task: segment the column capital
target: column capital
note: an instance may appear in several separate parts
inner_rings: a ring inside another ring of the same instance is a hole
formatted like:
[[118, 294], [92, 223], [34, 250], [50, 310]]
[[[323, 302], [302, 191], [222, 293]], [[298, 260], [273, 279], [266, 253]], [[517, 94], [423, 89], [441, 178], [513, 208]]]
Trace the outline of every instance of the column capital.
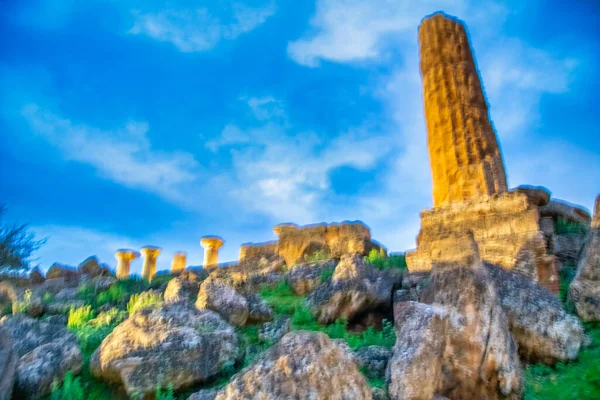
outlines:
[[217, 236], [205, 236], [201, 238], [200, 243], [201, 246], [206, 249], [209, 248], [214, 249], [218, 249], [223, 246], [224, 242], [225, 241], [221, 238]]
[[139, 257], [140, 257], [140, 253], [134, 250], [130, 249], [119, 249], [115, 251], [115, 257], [118, 259], [130, 260], [130, 261]]
[[158, 256], [161, 252], [163, 250], [159, 247], [153, 246], [145, 246], [140, 249], [140, 252], [146, 257], [154, 257]]

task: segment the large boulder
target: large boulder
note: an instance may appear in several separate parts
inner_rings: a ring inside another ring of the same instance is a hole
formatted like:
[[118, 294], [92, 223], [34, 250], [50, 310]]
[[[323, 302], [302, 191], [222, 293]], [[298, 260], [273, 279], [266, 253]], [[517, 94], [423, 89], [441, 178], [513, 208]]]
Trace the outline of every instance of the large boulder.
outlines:
[[31, 284], [33, 285], [37, 285], [42, 284], [45, 280], [45, 278], [38, 267], [36, 267], [30, 272], [29, 279]]
[[556, 256], [560, 264], [561, 269], [569, 265], [576, 265], [579, 261], [586, 239], [586, 235], [583, 233], [567, 233], [569, 234], [552, 235], [551, 244], [552, 253]]
[[48, 321], [44, 321], [27, 317], [22, 315], [4, 317], [0, 321], [0, 328], [4, 327], [13, 338], [13, 348], [19, 360], [17, 366], [14, 390], [18, 397], [26, 399], [40, 397], [50, 393], [52, 382], [57, 381], [61, 382], [66, 373], [70, 371], [76, 375], [80, 372], [82, 364], [82, 355], [79, 349], [76, 337], [67, 330], [65, 326]]
[[337, 264], [337, 260], [326, 260], [324, 261], [309, 263], [305, 263], [294, 266], [287, 274], [287, 280], [294, 293], [301, 296], [309, 294], [317, 288], [323, 281], [323, 277], [332, 274]]
[[540, 215], [543, 217], [553, 217], [554, 220], [561, 219], [569, 222], [573, 222], [587, 224], [590, 222], [591, 218], [588, 212], [581, 208], [561, 200], [556, 199], [551, 201], [546, 205], [540, 208]]
[[390, 358], [392, 355], [392, 350], [386, 347], [374, 345], [363, 347], [355, 351], [355, 359], [360, 368], [364, 370], [369, 376], [380, 377], [385, 377], [386, 368]]
[[246, 322], [248, 324], [254, 324], [272, 321], [274, 316], [273, 311], [267, 302], [258, 295], [254, 294], [250, 294], [245, 296], [248, 304], [248, 318]]
[[571, 284], [569, 290], [569, 300], [573, 303], [578, 314], [584, 321], [596, 321], [600, 320], [600, 195], [596, 200], [596, 210], [590, 233], [584, 248], [582, 256], [578, 266], [576, 275]]
[[558, 297], [528, 278], [520, 274], [486, 263], [485, 268], [492, 280], [497, 291], [500, 303], [508, 319], [510, 330], [518, 345], [518, 349], [521, 357], [528, 361], [552, 364], [558, 361], [568, 361], [576, 358], [585, 336], [582, 325], [576, 317], [565, 312], [563, 306]]
[[379, 308], [391, 309], [392, 293], [394, 286], [401, 278], [377, 270], [368, 265], [358, 253], [343, 255], [340, 262], [336, 267], [332, 279], [328, 280], [323, 283], [307, 297], [306, 303], [317, 320], [321, 323], [331, 323], [340, 318], [345, 318], [349, 320], [367, 311]]
[[261, 325], [258, 330], [258, 337], [261, 342], [270, 343], [274, 343], [278, 341], [286, 334], [290, 332], [291, 328], [291, 322], [289, 317], [283, 316], [271, 322], [267, 322]]
[[296, 331], [287, 334], [275, 345], [265, 352], [257, 362], [234, 376], [226, 387], [217, 394], [216, 400], [252, 399], [270, 400], [287, 399], [309, 399], [354, 400], [371, 399], [371, 388], [351, 358], [348, 352], [320, 332]]
[[0, 327], [0, 400], [10, 400], [11, 398], [14, 382], [16, 369], [18, 358], [16, 353], [13, 348], [13, 340], [11, 335], [4, 329]]
[[66, 282], [70, 282], [78, 280], [80, 276], [77, 269], [73, 267], [57, 263], [54, 263], [49, 269], [46, 274], [46, 279], [64, 278]]
[[100, 379], [123, 385], [128, 395], [138, 394], [143, 395], [152, 395], [157, 386], [166, 387], [170, 385], [176, 390], [186, 388], [215, 376], [224, 369], [231, 367], [239, 356], [238, 338], [233, 327], [228, 324], [217, 314], [209, 310], [198, 310], [186, 303], [167, 304], [161, 308], [147, 307], [140, 309], [119, 325], [106, 337], [90, 359], [90, 367], [93, 374]]
[[442, 361], [446, 343], [446, 336], [448, 328], [448, 314], [444, 309], [415, 302], [398, 303], [394, 308], [394, 315], [397, 341], [394, 346], [392, 355], [387, 367], [386, 378], [390, 398], [396, 400], [412, 399], [416, 400], [425, 399], [433, 399], [441, 384], [442, 376]]
[[437, 391], [439, 395], [460, 399], [475, 398], [496, 399], [505, 397], [517, 397], [521, 389], [522, 372], [515, 342], [510, 332], [508, 322], [491, 279], [482, 265], [477, 252], [473, 264], [469, 266], [434, 266], [430, 283], [421, 296], [421, 301], [446, 310], [450, 316], [446, 337], [446, 344], [442, 364], [443, 373], [441, 383]]
[[220, 280], [211, 277], [203, 282], [200, 286], [197, 299], [195, 304], [198, 309], [208, 309], [217, 312], [229, 322], [237, 326], [242, 326], [246, 324], [249, 314], [249, 306], [246, 297], [239, 293], [233, 288]]
[[78, 274], [83, 275], [87, 275], [93, 277], [104, 275], [109, 275], [110, 271], [106, 265], [100, 264], [98, 258], [95, 256], [91, 256], [78, 265], [77, 270]]
[[203, 279], [205, 279], [207, 275], [202, 275], [188, 270], [183, 272], [178, 276], [170, 280], [164, 292], [164, 299], [165, 303], [172, 303], [184, 301], [195, 302], [198, 294], [200, 285]]

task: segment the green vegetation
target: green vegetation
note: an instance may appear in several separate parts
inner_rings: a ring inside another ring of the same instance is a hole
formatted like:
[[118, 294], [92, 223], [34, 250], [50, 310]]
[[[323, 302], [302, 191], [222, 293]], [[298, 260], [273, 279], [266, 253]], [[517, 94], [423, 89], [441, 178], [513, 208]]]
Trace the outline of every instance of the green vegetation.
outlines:
[[320, 282], [324, 282], [332, 278], [332, 277], [334, 273], [334, 269], [332, 268], [328, 268], [330, 269], [325, 269], [321, 272], [320, 277]]
[[304, 261], [308, 263], [311, 263], [323, 261], [330, 259], [331, 259], [331, 257], [328, 251], [324, 250], [317, 250], [311, 255], [305, 254], [304, 257]]
[[160, 306], [162, 303], [162, 296], [154, 291], [147, 291], [137, 294], [133, 294], [130, 298], [129, 302], [127, 305], [127, 310], [129, 314], [132, 314], [136, 311], [142, 308], [149, 306]]
[[380, 270], [393, 269], [407, 269], [407, 266], [404, 254], [387, 256], [383, 249], [378, 250], [372, 249], [369, 253], [369, 255], [365, 257], [365, 261], [372, 265], [375, 269], [376, 268]]
[[27, 313], [30, 308], [32, 304], [31, 300], [32, 298], [32, 292], [30, 289], [26, 289], [24, 293], [22, 301], [17, 301], [15, 302], [16, 306], [16, 310], [14, 310], [18, 313]]
[[74, 378], [70, 371], [66, 373], [66, 374], [62, 383], [53, 382], [50, 400], [83, 400], [87, 398], [84, 394], [82, 386], [80, 382], [80, 378]]
[[71, 308], [69, 312], [68, 320], [67, 324], [68, 328], [75, 329], [79, 328], [83, 326], [94, 317], [94, 313], [91, 309], [91, 305], [78, 308]]
[[27, 225], [8, 225], [1, 220], [5, 210], [5, 205], [0, 205], [0, 274], [5, 275], [17, 274], [28, 271], [32, 268], [31, 263], [31, 258], [34, 252], [40, 248], [45, 243], [45, 239], [40, 240], [36, 240], [34, 233], [29, 231]]
[[160, 387], [159, 385], [156, 389], [156, 391], [155, 396], [156, 400], [175, 400], [173, 389], [172, 385], [169, 385], [163, 392]]
[[524, 400], [567, 400], [600, 399], [600, 351], [600, 323], [585, 324], [586, 331], [591, 337], [593, 344], [580, 352], [578, 360], [570, 363], [558, 363], [554, 368], [543, 365], [529, 365], [526, 370]]
[[560, 235], [565, 234], [569, 234], [586, 233], [588, 230], [588, 228], [585, 224], [567, 220], [563, 218], [558, 218], [555, 223], [555, 234]]

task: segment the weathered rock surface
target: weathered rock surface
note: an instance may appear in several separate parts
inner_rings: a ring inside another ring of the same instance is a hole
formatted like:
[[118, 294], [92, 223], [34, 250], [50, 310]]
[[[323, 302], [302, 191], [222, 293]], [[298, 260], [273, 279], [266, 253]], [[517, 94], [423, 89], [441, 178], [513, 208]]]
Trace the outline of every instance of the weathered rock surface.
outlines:
[[446, 343], [442, 365], [443, 375], [437, 393], [450, 398], [463, 399], [496, 399], [504, 396], [518, 397], [521, 387], [521, 367], [517, 352], [517, 347], [509, 330], [509, 325], [492, 281], [480, 261], [476, 260], [471, 266], [445, 266], [441, 268], [434, 268], [430, 284], [420, 297], [423, 302], [445, 309], [449, 314], [449, 322], [446, 335]]
[[388, 362], [392, 355], [392, 350], [382, 346], [371, 345], [373, 346], [369, 346], [363, 347], [355, 351], [355, 358], [360, 368], [364, 369], [370, 376], [385, 377], [385, 374]]
[[397, 339], [393, 349], [393, 353], [387, 367], [386, 378], [390, 398], [395, 400], [406, 399], [432, 399], [441, 384], [442, 376], [442, 362], [446, 344], [446, 336], [448, 328], [448, 314], [444, 309], [437, 307], [414, 302], [406, 302], [394, 308], [394, 316]]
[[235, 375], [227, 386], [217, 394], [216, 400], [251, 399], [271, 400], [286, 399], [307, 399], [354, 400], [371, 399], [371, 389], [365, 378], [359, 371], [347, 352], [331, 340], [322, 332], [297, 331], [285, 335], [277, 344], [272, 347], [253, 365]]
[[183, 301], [195, 302], [199, 291], [200, 284], [208, 275], [203, 276], [188, 270], [180, 273], [177, 277], [170, 280], [164, 292], [164, 303], [171, 303]]
[[552, 235], [550, 246], [553, 254], [556, 256], [562, 267], [566, 265], [576, 265], [579, 261], [586, 239], [586, 235], [582, 233], [569, 233], [571, 234]]
[[54, 263], [49, 269], [46, 274], [46, 279], [64, 278], [66, 282], [77, 280], [80, 277], [76, 268], [64, 265], [58, 263]]
[[67, 372], [71, 371], [75, 375], [79, 374], [81, 370], [83, 362], [82, 355], [76, 342], [71, 341], [63, 342], [54, 341], [35, 348], [34, 350], [24, 355], [19, 361], [16, 375], [15, 386], [15, 393], [19, 398], [30, 399], [38, 398], [51, 392], [52, 383], [56, 380], [61, 381]]
[[192, 394], [188, 399], [189, 400], [214, 400], [217, 395], [218, 391], [219, 390], [213, 389], [204, 389], [199, 391]]
[[0, 327], [0, 400], [10, 400], [12, 394], [18, 357], [13, 349], [13, 340], [11, 335], [4, 329]]
[[571, 283], [569, 290], [569, 300], [573, 303], [578, 314], [584, 321], [596, 321], [600, 320], [600, 195], [596, 200], [596, 210], [589, 235], [580, 261], [578, 265], [576, 276]]
[[81, 275], [88, 275], [91, 277], [93, 277], [110, 274], [110, 270], [108, 269], [106, 265], [100, 264], [98, 258], [95, 256], [91, 256], [82, 262], [77, 268], [77, 272]]
[[275, 321], [265, 323], [260, 326], [258, 332], [258, 338], [262, 341], [268, 343], [274, 343], [278, 341], [285, 335], [290, 332], [291, 328], [291, 322], [289, 317], [278, 317]]
[[514, 190], [524, 194], [530, 199], [531, 203], [539, 207], [547, 205], [549, 203], [551, 195], [546, 189], [542, 187], [526, 186], [519, 186]]
[[274, 315], [273, 311], [266, 301], [262, 299], [259, 295], [251, 294], [245, 296], [248, 304], [248, 318], [246, 322], [248, 324], [254, 324], [272, 321]]
[[95, 376], [111, 382], [123, 384], [127, 393], [152, 394], [157, 386], [164, 387], [171, 385], [176, 390], [188, 387], [212, 377], [233, 364], [239, 355], [238, 340], [235, 330], [215, 313], [209, 310], [198, 310], [186, 303], [176, 303], [157, 308], [144, 308], [136, 312], [118, 326], [107, 336], [91, 358], [90, 365], [92, 372]]
[[18, 315], [5, 317], [0, 320], [0, 328], [4, 327], [13, 338], [13, 349], [19, 359], [15, 379], [15, 392], [18, 398], [34, 398], [48, 394], [53, 380], [62, 381], [66, 372], [71, 371], [77, 375], [81, 369], [82, 363], [82, 356], [77, 344], [77, 338], [62, 325]]
[[319, 322], [324, 324], [331, 323], [340, 318], [345, 318], [349, 320], [363, 312], [378, 308], [391, 308], [392, 292], [394, 286], [401, 277], [393, 276], [376, 270], [367, 264], [358, 253], [343, 255], [339, 264], [337, 265], [332, 279], [324, 282], [306, 298], [306, 304]]
[[287, 274], [287, 279], [294, 293], [298, 295], [307, 295], [316, 289], [322, 282], [322, 276], [326, 275], [333, 272], [338, 262], [334, 259], [312, 263], [305, 263], [294, 266]]
[[207, 309], [212, 310], [218, 313], [229, 322], [237, 326], [242, 326], [246, 324], [249, 314], [249, 307], [247, 299], [233, 288], [218, 280], [210, 277], [201, 284], [196, 303], [197, 309]]
[[555, 220], [559, 218], [571, 222], [576, 222], [584, 224], [589, 224], [591, 218], [588, 212], [579, 207], [560, 200], [551, 200], [548, 204], [540, 208], [540, 215], [543, 217], [553, 217]]
[[14, 285], [7, 281], [0, 281], [0, 297], [6, 298], [12, 305], [12, 313], [14, 314], [25, 313], [32, 317], [37, 317], [43, 314], [43, 305], [39, 296], [29, 290], [14, 286]]
[[41, 272], [38, 267], [35, 267], [31, 272], [29, 276], [29, 281], [30, 279], [31, 284], [36, 285], [42, 284], [44, 282], [45, 278], [44, 276]]
[[68, 314], [71, 308], [78, 308], [82, 307], [86, 304], [83, 300], [75, 299], [71, 299], [69, 300], [54, 300], [48, 303], [43, 306], [44, 313], [49, 314], [57, 315], [58, 314]]
[[485, 268], [493, 281], [502, 307], [508, 319], [510, 330], [518, 345], [519, 353], [524, 359], [552, 364], [557, 361], [566, 361], [576, 358], [584, 338], [584, 331], [577, 318], [565, 312], [561, 303], [557, 297], [544, 288], [522, 275], [509, 271], [497, 266], [486, 264]]

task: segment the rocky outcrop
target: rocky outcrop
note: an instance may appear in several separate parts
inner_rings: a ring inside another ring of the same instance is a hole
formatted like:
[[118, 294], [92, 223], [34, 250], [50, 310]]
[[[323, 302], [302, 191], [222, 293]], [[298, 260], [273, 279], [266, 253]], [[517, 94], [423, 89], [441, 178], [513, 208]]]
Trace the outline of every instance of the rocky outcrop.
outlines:
[[238, 340], [235, 330], [215, 313], [208, 310], [200, 311], [184, 303], [176, 303], [157, 308], [144, 308], [136, 312], [118, 326], [105, 339], [92, 356], [90, 362], [91, 371], [97, 377], [113, 383], [123, 384], [128, 395], [137, 394], [153, 394], [157, 386], [166, 387], [170, 385], [177, 390], [205, 381], [232, 365], [239, 355]]
[[367, 373], [367, 375], [377, 377], [385, 377], [386, 368], [390, 358], [392, 355], [392, 350], [382, 346], [373, 345], [369, 346], [363, 347], [354, 352], [355, 359], [359, 367]]
[[596, 209], [590, 232], [586, 242], [580, 262], [579, 262], [576, 275], [570, 285], [569, 292], [569, 300], [574, 306], [579, 316], [585, 321], [596, 321], [600, 320], [600, 195], [596, 200]]
[[248, 299], [231, 287], [217, 279], [209, 278], [201, 284], [196, 303], [197, 309], [208, 309], [218, 313], [229, 322], [237, 326], [244, 326], [248, 320], [249, 310]]
[[444, 309], [449, 313], [449, 323], [446, 335], [446, 343], [442, 366], [444, 373], [437, 393], [451, 398], [475, 398], [496, 399], [505, 396], [517, 396], [521, 388], [521, 367], [517, 352], [517, 347], [510, 332], [508, 322], [495, 289], [494, 284], [481, 264], [475, 247], [475, 262], [469, 266], [450, 266], [446, 265], [434, 268], [430, 284], [421, 296], [421, 301]]
[[217, 395], [218, 391], [219, 390], [213, 389], [204, 389], [199, 391], [192, 394], [188, 399], [189, 400], [214, 400]]
[[570, 222], [575, 222], [585, 224], [589, 224], [591, 218], [588, 212], [577, 206], [569, 204], [564, 201], [555, 199], [550, 201], [548, 204], [540, 208], [540, 213], [541, 217], [551, 217], [555, 220], [560, 219]]
[[558, 361], [565, 361], [575, 359], [581, 347], [584, 336], [583, 328], [577, 318], [565, 312], [561, 303], [558, 298], [547, 290], [521, 274], [515, 273], [493, 265], [487, 264], [485, 268], [492, 280], [497, 291], [500, 303], [508, 319], [510, 330], [518, 345], [520, 356], [527, 360], [552, 364]]
[[170, 280], [164, 292], [164, 303], [172, 303], [184, 301], [195, 303], [201, 282], [207, 277], [188, 270], [180, 273], [177, 277]]
[[254, 324], [272, 321], [274, 315], [273, 311], [266, 301], [262, 299], [259, 295], [253, 294], [248, 294], [246, 298], [248, 306], [248, 317], [246, 323], [249, 324]]
[[305, 263], [297, 265], [287, 273], [287, 280], [294, 293], [301, 296], [309, 294], [317, 288], [323, 281], [323, 277], [329, 274], [332, 274], [338, 262], [334, 259], [311, 263]]
[[13, 349], [13, 340], [11, 335], [4, 329], [0, 327], [0, 400], [10, 400], [12, 394], [18, 357]]
[[79, 349], [76, 337], [62, 325], [26, 317], [22, 315], [4, 317], [0, 321], [0, 328], [4, 327], [13, 338], [19, 338], [13, 341], [13, 348], [19, 360], [17, 364], [14, 389], [17, 396], [25, 399], [36, 398], [49, 394], [53, 380], [61, 382], [68, 370], [77, 375], [80, 371], [82, 364], [82, 355]]
[[24, 289], [16, 286], [7, 281], [0, 281], [0, 297], [2, 297], [12, 304], [12, 313], [17, 314], [24, 313], [32, 317], [37, 317], [43, 314], [43, 305], [40, 297], [35, 293], [28, 289]]
[[394, 317], [397, 337], [392, 356], [387, 367], [386, 378], [390, 398], [394, 400], [407, 399], [433, 399], [442, 382], [442, 362], [446, 344], [446, 336], [448, 328], [448, 313], [441, 308], [414, 302], [406, 302], [394, 308]]
[[42, 284], [45, 280], [45, 278], [38, 267], [36, 267], [30, 272], [29, 279], [32, 285], [37, 285]]
[[217, 400], [227, 400], [252, 398], [265, 400], [296, 399], [371, 400], [371, 390], [369, 385], [347, 352], [331, 340], [322, 332], [297, 331], [285, 335], [277, 344], [272, 347], [253, 365], [235, 375], [227, 386], [216, 395]]
[[325, 324], [331, 323], [340, 318], [345, 318], [349, 320], [364, 312], [378, 308], [391, 309], [392, 292], [394, 285], [400, 283], [401, 276], [388, 275], [373, 268], [367, 264], [358, 253], [343, 255], [340, 262], [336, 267], [332, 279], [324, 282], [306, 298], [306, 304], [319, 322]]
[[258, 337], [261, 342], [270, 343], [274, 343], [278, 341], [285, 335], [290, 332], [291, 328], [291, 322], [289, 317], [278, 317], [275, 321], [265, 323], [260, 326], [258, 332]]
[[355, 252], [366, 256], [372, 248], [379, 250], [380, 246], [371, 241], [370, 229], [360, 222], [345, 222], [339, 223], [306, 225], [308, 226], [298, 226], [294, 224], [282, 224], [274, 227], [274, 231], [279, 237], [277, 242], [270, 242], [253, 244], [249, 243], [243, 245], [240, 251], [240, 262], [248, 258], [263, 256], [279, 255], [284, 258], [288, 268], [293, 268], [295, 264], [305, 262], [305, 256], [313, 256], [317, 251], [332, 258], [339, 258], [342, 254]]
[[66, 282], [76, 281], [80, 276], [76, 268], [64, 265], [58, 263], [54, 263], [49, 269], [46, 274], [46, 279], [64, 278]]
[[77, 268], [78, 274], [83, 275], [87, 275], [91, 277], [94, 277], [102, 275], [106, 275], [110, 274], [110, 271], [106, 265], [101, 265], [97, 257], [92, 255], [82, 262]]

